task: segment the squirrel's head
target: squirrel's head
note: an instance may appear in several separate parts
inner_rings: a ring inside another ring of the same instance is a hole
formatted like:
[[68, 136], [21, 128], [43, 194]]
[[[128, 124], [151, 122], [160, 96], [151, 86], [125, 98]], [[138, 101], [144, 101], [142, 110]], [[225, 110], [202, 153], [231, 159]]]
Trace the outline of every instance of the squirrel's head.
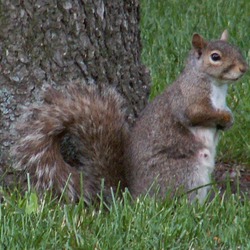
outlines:
[[209, 75], [219, 81], [226, 82], [236, 81], [238, 79], [246, 72], [248, 68], [247, 64], [240, 51], [235, 47], [227, 42], [228, 38], [228, 33], [226, 29], [222, 34], [220, 40], [210, 41], [205, 41], [203, 37], [198, 34], [194, 34], [192, 40], [193, 49], [196, 62], [196, 66], [198, 66], [198, 69], [204, 73]]

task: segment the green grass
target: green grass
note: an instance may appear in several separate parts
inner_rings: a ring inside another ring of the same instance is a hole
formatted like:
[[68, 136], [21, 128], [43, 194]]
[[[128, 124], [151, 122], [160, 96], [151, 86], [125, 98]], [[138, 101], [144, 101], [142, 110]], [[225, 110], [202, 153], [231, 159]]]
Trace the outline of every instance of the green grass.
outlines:
[[[151, 96], [152, 98], [163, 90], [167, 85], [172, 83], [177, 77], [183, 68], [187, 54], [191, 47], [191, 42], [192, 34], [197, 32], [207, 39], [219, 39], [223, 30], [228, 29], [230, 36], [229, 41], [233, 44], [238, 45], [249, 64], [250, 58], [250, 51], [249, 47], [250, 41], [249, 31], [250, 23], [250, 2], [247, 0], [230, 0], [226, 1], [216, 0], [207, 1], [203, 0], [199, 1], [191, 0], [162, 0], [158, 1], [150, 0], [141, 0], [141, 35], [143, 43], [143, 51], [142, 58], [144, 62], [150, 69], [153, 83]], [[235, 124], [231, 130], [223, 134], [220, 143], [218, 153], [218, 159], [227, 162], [232, 162], [250, 164], [250, 79], [248, 74], [244, 78], [234, 85], [230, 87], [228, 98], [228, 103], [234, 114], [235, 118]]]
[[29, 191], [23, 198], [19, 194], [5, 195], [6, 199], [0, 205], [0, 249], [125, 249], [132, 250], [147, 249], [250, 249], [249, 233], [250, 229], [250, 202], [246, 197], [239, 200], [237, 196], [232, 195], [227, 198], [215, 197], [212, 201], [201, 205], [197, 204], [189, 205], [185, 198], [157, 201], [153, 198], [143, 197], [132, 202], [129, 194], [125, 192], [123, 202], [116, 199], [108, 208], [102, 203], [98, 209], [86, 208], [82, 202], [71, 205], [61, 204], [47, 197], [39, 202], [35, 193]]
[[[226, 196], [221, 197], [217, 194], [211, 202], [206, 202], [202, 205], [196, 204], [188, 204], [185, 197], [158, 201], [151, 197], [142, 197], [132, 202], [129, 194], [125, 192], [123, 201], [114, 198], [113, 202], [108, 208], [102, 202], [99, 208], [86, 207], [81, 200], [78, 204], [64, 204], [53, 199], [47, 194], [41, 201], [35, 193], [30, 191], [23, 195], [18, 191], [9, 193], [2, 191], [2, 200], [0, 204], [0, 249], [106, 249], [126, 249], [131, 250], [160, 249], [214, 249], [250, 249], [249, 233], [250, 229], [250, 201], [245, 197], [230, 194], [229, 189]], [[190, 41], [193, 33], [198, 32], [207, 38], [219, 38], [223, 30], [227, 28], [231, 35], [231, 42], [240, 46], [249, 62], [250, 51], [249, 50], [250, 4], [248, 0], [221, 1], [165, 0], [141, 0], [141, 22], [143, 45], [143, 60], [151, 70], [152, 79], [154, 83], [152, 90], [152, 98], [161, 91], [168, 84], [174, 81], [182, 69], [187, 54], [191, 45]], [[249, 163], [250, 157], [249, 147], [250, 139], [250, 132], [249, 128], [250, 120], [249, 73], [241, 82], [230, 88], [228, 101], [235, 115], [235, 126], [222, 137], [219, 150], [219, 159], [232, 162]]]

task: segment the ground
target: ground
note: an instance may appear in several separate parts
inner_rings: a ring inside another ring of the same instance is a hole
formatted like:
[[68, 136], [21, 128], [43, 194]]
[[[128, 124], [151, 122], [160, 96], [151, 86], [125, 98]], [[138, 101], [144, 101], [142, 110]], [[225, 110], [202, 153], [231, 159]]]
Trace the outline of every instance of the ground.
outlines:
[[231, 186], [231, 189], [233, 193], [237, 193], [237, 191], [241, 191], [239, 192], [244, 193], [250, 198], [250, 170], [249, 166], [237, 164], [225, 163], [217, 163], [216, 166], [215, 170], [214, 175], [215, 180], [219, 188], [220, 188], [222, 192], [226, 189], [228, 184], [227, 184], [226, 180], [229, 178]]

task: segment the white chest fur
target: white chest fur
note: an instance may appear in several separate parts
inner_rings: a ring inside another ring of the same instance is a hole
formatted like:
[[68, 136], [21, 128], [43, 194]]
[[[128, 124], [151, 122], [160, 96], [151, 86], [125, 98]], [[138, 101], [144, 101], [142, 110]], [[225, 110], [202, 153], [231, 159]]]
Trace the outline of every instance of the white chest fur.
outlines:
[[[216, 128], [210, 127], [212, 128], [202, 127], [190, 127], [189, 129], [195, 136], [204, 146], [197, 153], [197, 159], [196, 172], [193, 177], [191, 186], [196, 187], [204, 185], [210, 182], [210, 174], [214, 168], [216, 149], [217, 144], [218, 140], [218, 132]], [[218, 85], [215, 83], [211, 83], [211, 95], [210, 97], [212, 105], [215, 109], [219, 109], [228, 110], [226, 103], [227, 85]], [[203, 188], [198, 190], [197, 197], [198, 195], [199, 200], [203, 200], [207, 193], [207, 188]]]
[[211, 96], [211, 101], [214, 108], [218, 109], [222, 109], [224, 110], [229, 108], [226, 105], [226, 97], [228, 86], [226, 84], [222, 85], [218, 85], [215, 83], [213, 83], [211, 87], [212, 87]]
[[[212, 128], [202, 127], [190, 127], [190, 131], [195, 135], [197, 139], [203, 143], [204, 147], [211, 151], [213, 155], [217, 144], [217, 135], [218, 133], [216, 128], [210, 127]], [[229, 110], [229, 109], [226, 104], [227, 85], [226, 84], [222, 85], [219, 85], [215, 82], [211, 84], [211, 93], [210, 97], [211, 103], [214, 109], [226, 110], [224, 109]]]

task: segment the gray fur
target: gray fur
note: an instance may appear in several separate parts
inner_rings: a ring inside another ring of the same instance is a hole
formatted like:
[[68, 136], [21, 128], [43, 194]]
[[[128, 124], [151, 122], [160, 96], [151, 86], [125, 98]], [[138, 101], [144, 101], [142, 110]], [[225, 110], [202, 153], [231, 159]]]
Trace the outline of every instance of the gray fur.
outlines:
[[[147, 192], [150, 187], [153, 194], [159, 188], [159, 195], [164, 197], [168, 191], [173, 193], [179, 190], [188, 191], [209, 183], [211, 174], [214, 168], [215, 156], [219, 130], [225, 130], [231, 127], [233, 123], [232, 113], [226, 104], [226, 98], [227, 84], [236, 80], [242, 76], [247, 69], [246, 63], [238, 49], [226, 42], [228, 34], [223, 32], [221, 40], [206, 42], [198, 33], [193, 36], [193, 48], [188, 58], [185, 69], [174, 83], [144, 109], [130, 133], [125, 118], [122, 98], [114, 89], [108, 88], [100, 93], [96, 87], [90, 86], [71, 86], [64, 94], [52, 89], [46, 92], [44, 104], [31, 107], [21, 120], [19, 128], [20, 138], [13, 149], [14, 162], [13, 167], [29, 172], [34, 186], [40, 193], [47, 189], [53, 189], [56, 195], [61, 195], [67, 182], [66, 193], [71, 200], [77, 200], [82, 192], [87, 203], [94, 201], [101, 192], [101, 183], [103, 178], [105, 183], [103, 194], [105, 200], [109, 200], [111, 196], [110, 189], [116, 190], [119, 184], [122, 191], [127, 186], [134, 197]], [[67, 135], [72, 136], [73, 142], [80, 157], [65, 161], [66, 150], [62, 152], [60, 146], [63, 139]], [[208, 188], [204, 187], [189, 195], [190, 200], [197, 198], [202, 202], [206, 196]], [[220, 54], [221, 60], [212, 61], [212, 53]], [[83, 187], [81, 184], [81, 173], [83, 178]]]
[[[222, 40], [207, 42], [200, 35], [195, 34], [193, 38], [193, 49], [190, 53], [184, 70], [176, 81], [151, 103], [146, 108], [141, 115], [131, 133], [129, 142], [126, 153], [126, 159], [128, 160], [127, 173], [128, 185], [133, 196], [138, 196], [139, 194], [146, 193], [150, 186], [154, 183], [157, 190], [159, 187], [159, 193], [163, 198], [168, 191], [175, 192], [179, 190], [191, 190], [210, 183], [210, 175], [214, 168], [216, 147], [218, 139], [218, 133], [220, 129], [227, 129], [231, 127], [233, 123], [232, 113], [226, 105], [226, 91], [228, 83], [235, 81], [245, 73], [247, 69], [246, 63], [238, 49]], [[190, 201], [196, 197], [202, 202], [206, 196], [208, 188], [206, 187], [194, 192], [189, 195]], [[221, 53], [221, 60], [213, 62], [210, 55], [214, 53]], [[151, 193], [155, 192], [155, 188], [151, 188]], [[225, 35], [221, 35], [225, 39]]]

